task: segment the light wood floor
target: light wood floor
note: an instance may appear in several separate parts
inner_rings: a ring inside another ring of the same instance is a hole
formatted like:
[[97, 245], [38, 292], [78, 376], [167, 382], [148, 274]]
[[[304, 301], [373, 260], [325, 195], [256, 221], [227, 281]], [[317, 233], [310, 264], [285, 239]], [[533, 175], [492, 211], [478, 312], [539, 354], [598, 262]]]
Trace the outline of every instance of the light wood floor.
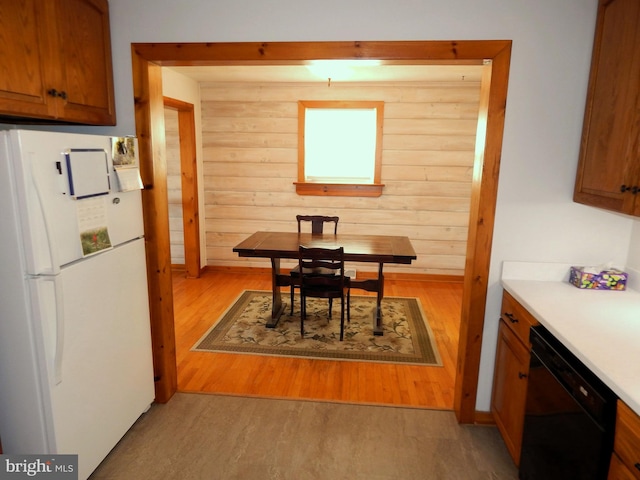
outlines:
[[[453, 410], [453, 403], [460, 313], [463, 285], [458, 283], [385, 279], [385, 296], [418, 297], [434, 334], [443, 365], [439, 367], [309, 359], [190, 351], [190, 349], [241, 293], [244, 289], [271, 290], [270, 273], [230, 273], [224, 270], [206, 270], [199, 279], [186, 279], [181, 271], [174, 272], [174, 301], [178, 378], [178, 390], [184, 392], [204, 392], [280, 398], [307, 399], [354, 403], [392, 405], [449, 410]], [[355, 291], [358, 295], [367, 292]]]

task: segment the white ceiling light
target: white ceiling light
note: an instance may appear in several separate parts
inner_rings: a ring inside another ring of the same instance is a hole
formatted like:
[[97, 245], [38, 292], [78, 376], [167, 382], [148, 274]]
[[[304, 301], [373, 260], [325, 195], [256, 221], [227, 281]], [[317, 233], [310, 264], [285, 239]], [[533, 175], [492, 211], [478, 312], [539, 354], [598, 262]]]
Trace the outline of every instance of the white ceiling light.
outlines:
[[345, 80], [353, 76], [358, 67], [366, 67], [377, 66], [381, 64], [381, 62], [377, 60], [314, 60], [306, 65], [307, 69], [314, 75], [324, 80], [329, 79], [333, 81], [336, 80]]

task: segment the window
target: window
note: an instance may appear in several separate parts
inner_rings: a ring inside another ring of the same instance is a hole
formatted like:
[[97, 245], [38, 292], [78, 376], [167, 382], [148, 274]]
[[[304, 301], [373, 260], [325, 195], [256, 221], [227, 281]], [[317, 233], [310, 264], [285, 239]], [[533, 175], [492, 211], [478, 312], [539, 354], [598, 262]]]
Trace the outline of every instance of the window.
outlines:
[[382, 141], [383, 102], [373, 101], [299, 101], [298, 162], [298, 181], [296, 185], [297, 194], [305, 195], [381, 196], [383, 186], [380, 182]]

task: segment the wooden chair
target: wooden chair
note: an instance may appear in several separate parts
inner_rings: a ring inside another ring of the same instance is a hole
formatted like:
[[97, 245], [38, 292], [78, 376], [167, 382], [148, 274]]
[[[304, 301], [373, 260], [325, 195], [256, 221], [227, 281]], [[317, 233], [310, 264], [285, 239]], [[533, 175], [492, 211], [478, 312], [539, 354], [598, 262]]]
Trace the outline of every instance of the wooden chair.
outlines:
[[[344, 331], [345, 303], [345, 288], [347, 292], [346, 299], [347, 318], [350, 323], [350, 278], [344, 275], [344, 247], [334, 248], [308, 248], [301, 245], [299, 249], [299, 267], [301, 271], [311, 273], [302, 275], [300, 279], [301, 313], [301, 336], [304, 337], [304, 321], [306, 317], [306, 297], [331, 299], [340, 298], [341, 302], [340, 341], [343, 341]], [[327, 317], [331, 318], [331, 301]], [[323, 272], [317, 276], [313, 273], [318, 271]], [[332, 275], [326, 274], [333, 271]]]
[[338, 233], [337, 232], [337, 226], [339, 221], [339, 217], [335, 216], [307, 215], [296, 215], [296, 217], [298, 228], [298, 233], [301, 233], [301, 226], [303, 222], [310, 222], [312, 234], [322, 234], [324, 229], [324, 223], [334, 223], [334, 234]]
[[[301, 227], [303, 223], [310, 222], [312, 235], [323, 234], [325, 223], [333, 223], [334, 236], [337, 232], [337, 228], [340, 217], [334, 216], [308, 215], [296, 215], [298, 233], [301, 233], [302, 229]], [[296, 286], [297, 286], [300, 274], [299, 266], [295, 266], [290, 272], [291, 282], [291, 287], [290, 298], [291, 302], [290, 314], [293, 315], [294, 303], [294, 295]], [[334, 272], [325, 272], [333, 276]], [[331, 298], [329, 302], [331, 310], [332, 303]]]

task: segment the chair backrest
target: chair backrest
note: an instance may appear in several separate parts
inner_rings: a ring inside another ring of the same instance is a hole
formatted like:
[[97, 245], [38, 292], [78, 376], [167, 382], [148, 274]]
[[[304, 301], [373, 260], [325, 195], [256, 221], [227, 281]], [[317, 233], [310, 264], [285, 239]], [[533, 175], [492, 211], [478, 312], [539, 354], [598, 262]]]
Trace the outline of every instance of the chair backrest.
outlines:
[[307, 296], [317, 296], [329, 298], [339, 296], [345, 288], [345, 282], [349, 280], [344, 274], [344, 247], [332, 248], [319, 248], [315, 247], [309, 248], [301, 245], [299, 248], [299, 267], [301, 272], [306, 272], [301, 277], [301, 287]]
[[325, 223], [334, 223], [334, 234], [338, 233], [337, 232], [337, 225], [340, 217], [334, 216], [308, 215], [296, 215], [297, 222], [298, 228], [298, 233], [301, 233], [301, 226], [302, 222], [311, 222], [312, 234], [323, 234], [323, 228]]

